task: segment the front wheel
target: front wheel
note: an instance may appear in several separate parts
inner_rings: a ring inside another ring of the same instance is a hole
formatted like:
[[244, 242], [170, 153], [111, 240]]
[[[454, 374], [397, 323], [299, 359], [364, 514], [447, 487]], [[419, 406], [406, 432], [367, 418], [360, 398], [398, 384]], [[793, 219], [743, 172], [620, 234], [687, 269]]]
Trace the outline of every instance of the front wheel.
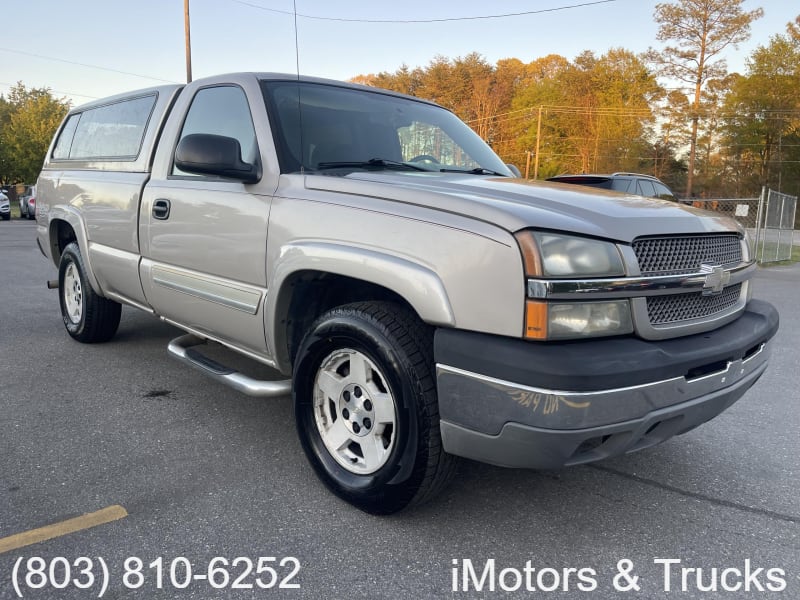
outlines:
[[77, 243], [73, 242], [66, 246], [62, 254], [59, 269], [59, 296], [63, 321], [70, 336], [83, 343], [105, 342], [111, 339], [117, 331], [121, 314], [121, 304], [100, 296], [92, 289], [87, 279], [86, 268]]
[[440, 491], [453, 474], [456, 458], [442, 451], [433, 367], [431, 330], [410, 311], [389, 302], [348, 304], [334, 309], [319, 317], [301, 342], [295, 363], [293, 393], [298, 432], [303, 449], [320, 479], [338, 496], [365, 511], [375, 514], [392, 514], [410, 505], [422, 503]]

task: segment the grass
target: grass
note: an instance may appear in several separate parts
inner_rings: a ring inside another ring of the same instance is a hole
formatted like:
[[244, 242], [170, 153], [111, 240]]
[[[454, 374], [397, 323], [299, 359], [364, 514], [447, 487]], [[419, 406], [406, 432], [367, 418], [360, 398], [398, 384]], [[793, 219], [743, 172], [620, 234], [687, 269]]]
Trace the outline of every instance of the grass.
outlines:
[[[759, 263], [761, 267], [785, 266], [800, 262], [800, 245], [793, 245], [790, 259], [781, 261], [773, 262], [769, 262]], [[769, 246], [766, 247], [765, 250], [769, 250]]]

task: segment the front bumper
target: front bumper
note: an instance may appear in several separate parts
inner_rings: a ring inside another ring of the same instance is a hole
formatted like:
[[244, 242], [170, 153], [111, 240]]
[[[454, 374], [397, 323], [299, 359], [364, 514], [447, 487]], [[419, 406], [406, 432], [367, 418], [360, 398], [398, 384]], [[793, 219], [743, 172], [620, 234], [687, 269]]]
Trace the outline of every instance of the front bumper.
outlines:
[[559, 343], [535, 343], [456, 330], [438, 329], [435, 344], [442, 439], [446, 452], [494, 464], [513, 467], [552, 468], [589, 462], [649, 447], [710, 420], [739, 399], [765, 371], [770, 353], [769, 341], [778, 329], [778, 314], [770, 304], [753, 300], [739, 319], [717, 330], [692, 336], [659, 341], [625, 338]]

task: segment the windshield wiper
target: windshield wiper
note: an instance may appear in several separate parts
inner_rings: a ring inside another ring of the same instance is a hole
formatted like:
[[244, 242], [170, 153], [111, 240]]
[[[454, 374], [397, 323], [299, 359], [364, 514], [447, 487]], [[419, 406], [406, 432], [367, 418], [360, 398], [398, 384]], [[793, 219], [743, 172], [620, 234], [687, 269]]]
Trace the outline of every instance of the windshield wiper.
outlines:
[[378, 158], [373, 158], [366, 161], [340, 161], [322, 162], [317, 165], [317, 169], [321, 170], [337, 168], [383, 168], [404, 169], [418, 171], [429, 171], [429, 170], [419, 166], [395, 160]]
[[507, 177], [509, 175], [481, 167], [470, 169], [465, 169], [445, 168], [437, 169], [441, 172], [456, 173], [472, 174], [477, 175], [491, 175]]

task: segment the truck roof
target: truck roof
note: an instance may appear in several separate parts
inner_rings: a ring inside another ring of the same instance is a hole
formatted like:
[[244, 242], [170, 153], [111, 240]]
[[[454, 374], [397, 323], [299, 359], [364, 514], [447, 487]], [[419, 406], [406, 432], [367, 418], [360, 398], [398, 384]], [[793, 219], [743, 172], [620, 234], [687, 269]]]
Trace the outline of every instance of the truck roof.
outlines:
[[[194, 80], [190, 85], [197, 86], [222, 82], [229, 82], [233, 83], [247, 79], [286, 81], [294, 81], [332, 85], [365, 91], [375, 92], [409, 99], [430, 104], [437, 104], [431, 101], [386, 89], [349, 82], [318, 77], [276, 72], [236, 72], [232, 73], [221, 74]], [[171, 96], [177, 91], [190, 84], [173, 83], [133, 90], [91, 101], [74, 107], [69, 113], [85, 111], [87, 109], [113, 103], [119, 100], [155, 93]]]

